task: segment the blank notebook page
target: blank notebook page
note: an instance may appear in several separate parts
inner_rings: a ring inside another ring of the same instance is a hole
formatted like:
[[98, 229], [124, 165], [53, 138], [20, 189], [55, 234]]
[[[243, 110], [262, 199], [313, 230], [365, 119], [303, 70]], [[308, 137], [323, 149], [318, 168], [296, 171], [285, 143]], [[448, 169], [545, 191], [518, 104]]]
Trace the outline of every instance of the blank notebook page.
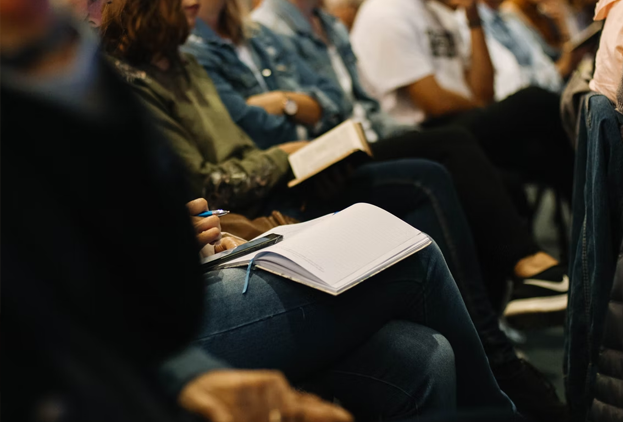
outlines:
[[335, 286], [347, 278], [354, 278], [358, 275], [365, 274], [372, 268], [381, 264], [413, 244], [413, 239], [424, 235], [419, 231], [396, 217], [378, 208], [367, 204], [357, 204], [317, 224], [313, 229], [297, 233], [286, 242], [273, 246], [269, 249], [293, 261], [330, 285]]

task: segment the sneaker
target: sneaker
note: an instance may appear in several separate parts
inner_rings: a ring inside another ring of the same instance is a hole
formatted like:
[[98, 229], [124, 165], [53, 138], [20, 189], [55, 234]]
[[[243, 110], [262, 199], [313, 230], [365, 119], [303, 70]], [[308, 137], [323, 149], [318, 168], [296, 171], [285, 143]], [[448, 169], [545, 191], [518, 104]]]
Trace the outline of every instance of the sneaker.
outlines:
[[515, 404], [519, 413], [530, 420], [538, 422], [565, 422], [569, 420], [569, 409], [559, 398], [553, 385], [539, 370], [525, 360], [520, 358], [513, 361], [492, 369], [495, 377], [500, 387]]
[[524, 314], [541, 313], [548, 313], [564, 311], [567, 306], [567, 300], [569, 285], [569, 279], [566, 273], [566, 267], [562, 265], [557, 265], [529, 278], [516, 280], [512, 296], [505, 310], [504, 315], [509, 318]]

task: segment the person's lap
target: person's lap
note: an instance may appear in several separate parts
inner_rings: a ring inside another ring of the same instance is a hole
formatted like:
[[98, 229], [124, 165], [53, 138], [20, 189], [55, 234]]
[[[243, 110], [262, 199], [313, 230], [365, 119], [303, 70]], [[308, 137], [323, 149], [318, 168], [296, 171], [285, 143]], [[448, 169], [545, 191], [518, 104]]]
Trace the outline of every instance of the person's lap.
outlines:
[[516, 358], [512, 349], [503, 333], [499, 330], [496, 314], [492, 311], [488, 296], [483, 284], [478, 259], [470, 230], [449, 174], [440, 164], [425, 159], [403, 159], [368, 164], [360, 166], [351, 177], [341, 197], [327, 203], [309, 203], [304, 213], [297, 214], [298, 208], [291, 206], [292, 196], [284, 195], [274, 199], [267, 209], [276, 209], [304, 220], [338, 210], [357, 202], [367, 202], [381, 207], [428, 234], [435, 240], [442, 251], [463, 295], [487, 348], [490, 358], [493, 362], [502, 363]]
[[523, 176], [526, 181], [546, 183], [559, 188], [565, 196], [570, 197], [573, 168], [573, 152], [562, 126], [559, 111], [559, 95], [536, 87], [530, 87], [519, 91], [503, 100], [485, 107], [429, 120], [422, 125], [426, 127], [461, 127], [470, 131], [478, 140], [494, 164], [502, 168], [515, 171]]
[[[245, 269], [231, 269], [206, 274], [206, 301], [210, 304], [197, 342], [213, 354], [224, 359], [234, 366], [245, 368], [273, 368], [282, 370], [294, 382], [302, 381], [314, 374], [350, 364], [348, 372], [355, 372], [349, 359], [389, 323], [398, 320], [408, 321], [413, 336], [402, 345], [416, 350], [402, 350], [396, 342], [396, 366], [387, 373], [381, 361], [370, 356], [367, 365], [360, 364], [363, 377], [368, 369], [374, 373], [369, 375], [397, 385], [406, 392], [426, 391], [431, 370], [438, 370], [426, 363], [438, 359], [443, 343], [433, 330], [440, 332], [455, 350], [458, 404], [467, 407], [496, 406], [510, 408], [510, 402], [497, 388], [475, 330], [439, 249], [434, 244], [336, 298], [259, 270], [253, 271], [248, 292], [242, 295]], [[439, 394], [449, 394], [435, 390], [430, 395], [421, 397], [424, 402], [439, 400]], [[442, 378], [434, 381], [448, 386], [448, 371], [443, 371]], [[481, 386], [477, 393], [469, 385], [477, 378]], [[362, 396], [360, 403], [375, 398]], [[446, 350], [441, 356], [447, 359], [449, 355]]]

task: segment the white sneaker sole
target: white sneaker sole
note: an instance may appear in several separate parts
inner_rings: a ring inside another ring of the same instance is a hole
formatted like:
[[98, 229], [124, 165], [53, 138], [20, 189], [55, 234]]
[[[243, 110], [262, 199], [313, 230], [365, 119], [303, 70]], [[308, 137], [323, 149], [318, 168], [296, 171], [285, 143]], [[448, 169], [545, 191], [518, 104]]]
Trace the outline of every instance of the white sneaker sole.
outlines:
[[504, 314], [507, 317], [511, 317], [524, 314], [545, 313], [556, 312], [565, 310], [567, 308], [568, 298], [567, 294], [548, 297], [521, 299], [511, 301], [506, 308]]

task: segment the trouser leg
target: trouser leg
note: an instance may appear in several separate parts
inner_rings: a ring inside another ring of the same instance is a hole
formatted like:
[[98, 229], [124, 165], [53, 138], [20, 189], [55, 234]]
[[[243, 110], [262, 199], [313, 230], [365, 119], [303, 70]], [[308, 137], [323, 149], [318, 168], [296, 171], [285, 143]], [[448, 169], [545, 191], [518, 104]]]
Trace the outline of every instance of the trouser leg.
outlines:
[[494, 274], [513, 275], [515, 264], [521, 259], [536, 253], [539, 249], [524, 220], [519, 216], [498, 172], [489, 160], [476, 140], [468, 131], [458, 128], [448, 128], [421, 132], [412, 132], [393, 138], [383, 140], [372, 145], [375, 158], [379, 160], [387, 160], [399, 157], [417, 157], [429, 159], [443, 164], [450, 174], [471, 229], [481, 262], [485, 266], [494, 270]]
[[[227, 361], [235, 367], [246, 368], [271, 368], [283, 370], [292, 382], [301, 381], [320, 371], [328, 370], [346, 360], [391, 321], [402, 320], [426, 326], [438, 332], [447, 339], [455, 353], [457, 405], [461, 408], [493, 407], [512, 410], [512, 403], [499, 389], [491, 371], [478, 336], [438, 247], [434, 244], [335, 298], [315, 290], [258, 270], [253, 271], [248, 292], [242, 295], [245, 269], [232, 269], [206, 273], [206, 315], [197, 342], [212, 354]], [[424, 378], [411, 380], [403, 377], [391, 377], [386, 380], [414, 393], [421, 390], [421, 379], [435, 380], [426, 376], [431, 365], [426, 364], [420, 370]], [[377, 398], [369, 396], [365, 389], [361, 389], [360, 403], [374, 402]], [[381, 374], [384, 361], [372, 359], [365, 365], [378, 367], [377, 375]], [[413, 352], [435, 354], [435, 346], [428, 338], [420, 344], [432, 346], [428, 351]], [[417, 341], [421, 332], [414, 328], [411, 341]], [[405, 359], [405, 365], [411, 365], [419, 360]], [[418, 372], [413, 368], [407, 368], [406, 373]]]
[[[318, 382], [330, 386], [333, 396], [352, 412], [357, 420], [379, 420], [386, 415], [392, 415], [392, 419], [414, 417], [442, 411], [453, 412], [456, 408], [456, 376], [454, 354], [449, 341], [436, 331], [424, 326], [406, 320], [392, 320], [385, 325], [361, 346], [323, 373]], [[362, 403], [360, 398], [367, 395], [378, 398], [374, 402]], [[382, 361], [382, 365], [374, 364]]]
[[487, 107], [432, 120], [425, 124], [430, 127], [453, 126], [465, 128], [474, 135], [494, 164], [503, 168], [516, 171], [529, 181], [544, 183], [559, 189], [567, 199], [571, 198], [574, 156], [572, 148], [562, 127], [559, 111], [559, 95], [536, 87], [530, 87], [522, 90], [502, 101], [492, 104]]
[[352, 202], [368, 202], [379, 206], [433, 237], [441, 249], [462, 294], [492, 365], [499, 365], [517, 359], [514, 349], [507, 337], [499, 328], [497, 312], [493, 308], [487, 291], [485, 287], [471, 232], [452, 184], [451, 176], [438, 164], [423, 160], [395, 160], [390, 162], [376, 163], [361, 167], [354, 176], [346, 200]]
[[329, 203], [309, 203], [305, 213], [293, 214], [296, 210], [292, 208], [285, 211], [282, 204], [277, 204], [274, 208], [303, 219], [312, 218], [338, 210], [358, 202], [365, 202], [377, 205], [430, 235], [440, 247], [456, 280], [492, 365], [499, 365], [517, 359], [514, 349], [505, 335], [499, 328], [497, 314], [493, 309], [484, 284], [471, 232], [452, 184], [452, 180], [447, 171], [439, 164], [426, 160], [406, 159], [366, 164], [358, 168], [351, 178], [342, 197]]

